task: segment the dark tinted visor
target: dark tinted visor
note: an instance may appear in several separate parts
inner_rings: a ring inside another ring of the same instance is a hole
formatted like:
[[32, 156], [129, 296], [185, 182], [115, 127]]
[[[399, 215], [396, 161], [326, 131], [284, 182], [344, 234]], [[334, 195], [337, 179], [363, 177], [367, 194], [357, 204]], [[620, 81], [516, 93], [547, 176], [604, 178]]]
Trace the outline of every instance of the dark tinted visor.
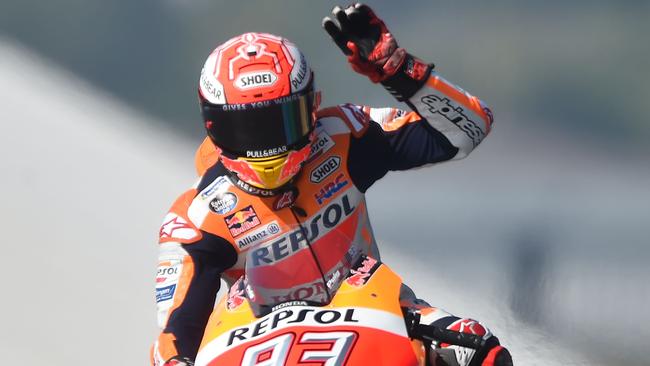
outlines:
[[312, 114], [314, 103], [314, 91], [309, 93], [281, 98], [275, 100], [244, 104], [217, 105], [206, 103], [202, 104], [202, 113], [205, 121], [211, 121], [211, 124], [207, 124], [208, 134], [215, 144], [225, 152], [237, 156], [247, 156], [246, 151], [262, 151], [285, 147], [289, 149], [304, 146], [308, 141], [308, 137], [313, 127]]

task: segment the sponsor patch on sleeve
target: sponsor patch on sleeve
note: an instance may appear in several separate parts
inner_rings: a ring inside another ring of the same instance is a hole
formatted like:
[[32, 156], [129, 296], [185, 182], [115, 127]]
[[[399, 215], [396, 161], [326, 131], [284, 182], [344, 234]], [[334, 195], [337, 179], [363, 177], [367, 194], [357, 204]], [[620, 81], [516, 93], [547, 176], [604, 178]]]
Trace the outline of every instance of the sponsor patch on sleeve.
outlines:
[[200, 239], [201, 235], [200, 231], [194, 227], [195, 226], [182, 217], [170, 211], [165, 217], [162, 225], [159, 231], [159, 243], [174, 241], [185, 243], [189, 243]]
[[175, 283], [180, 276], [182, 269], [182, 262], [176, 261], [163, 261], [158, 264], [156, 279], [156, 286], [159, 287], [167, 285], [171, 283]]
[[168, 286], [156, 288], [156, 302], [158, 303], [170, 300], [173, 298], [176, 288], [176, 284], [173, 284]]

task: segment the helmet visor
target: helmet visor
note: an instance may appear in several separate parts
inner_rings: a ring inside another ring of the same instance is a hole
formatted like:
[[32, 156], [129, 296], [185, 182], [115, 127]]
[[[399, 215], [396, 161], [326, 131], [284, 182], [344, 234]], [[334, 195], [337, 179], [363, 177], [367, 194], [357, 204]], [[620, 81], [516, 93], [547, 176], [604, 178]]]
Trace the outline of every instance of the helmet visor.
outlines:
[[217, 105], [204, 102], [202, 106], [202, 112], [209, 135], [213, 142], [226, 153], [239, 157], [254, 158], [264, 158], [283, 154], [289, 150], [302, 147], [309, 141], [309, 136], [313, 128], [312, 114], [314, 106], [314, 93], [310, 91], [306, 94], [290, 96], [273, 100], [243, 104], [235, 104]]

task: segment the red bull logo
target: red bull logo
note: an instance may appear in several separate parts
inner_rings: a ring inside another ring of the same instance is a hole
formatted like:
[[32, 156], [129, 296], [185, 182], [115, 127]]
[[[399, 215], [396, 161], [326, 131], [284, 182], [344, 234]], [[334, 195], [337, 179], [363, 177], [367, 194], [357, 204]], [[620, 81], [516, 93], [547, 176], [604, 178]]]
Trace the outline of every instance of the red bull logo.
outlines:
[[232, 236], [234, 237], [238, 236], [247, 231], [261, 224], [261, 222], [253, 208], [251, 204], [243, 209], [236, 212], [235, 213], [225, 217], [224, 220]]

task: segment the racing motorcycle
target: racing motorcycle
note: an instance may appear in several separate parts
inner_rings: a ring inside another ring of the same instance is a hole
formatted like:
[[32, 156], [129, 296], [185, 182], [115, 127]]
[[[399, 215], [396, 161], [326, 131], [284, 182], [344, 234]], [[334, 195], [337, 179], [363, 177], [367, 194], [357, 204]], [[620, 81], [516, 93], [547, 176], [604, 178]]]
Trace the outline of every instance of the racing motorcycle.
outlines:
[[[384, 263], [364, 254], [357, 245], [350, 245], [345, 254], [333, 259], [320, 257], [307, 242], [302, 249], [286, 255], [281, 263], [265, 263], [263, 254], [271, 250], [283, 250], [273, 244], [254, 247], [247, 252], [245, 274], [237, 280], [217, 306], [210, 317], [196, 360], [195, 366], [236, 365], [249, 366], [312, 365], [340, 366], [381, 365], [396, 365], [415, 366], [434, 365], [429, 350], [432, 341], [478, 349], [485, 343], [482, 337], [419, 323], [419, 314], [400, 306], [399, 297], [402, 279]], [[327, 263], [335, 263], [331, 271], [325, 269]]]

